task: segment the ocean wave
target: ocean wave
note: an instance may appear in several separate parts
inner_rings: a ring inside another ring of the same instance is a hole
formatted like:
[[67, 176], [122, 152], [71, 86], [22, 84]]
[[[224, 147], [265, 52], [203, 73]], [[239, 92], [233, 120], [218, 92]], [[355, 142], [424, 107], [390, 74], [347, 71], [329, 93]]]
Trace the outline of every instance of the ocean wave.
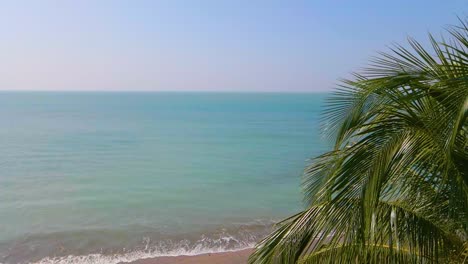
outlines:
[[246, 247], [233, 249], [215, 248], [204, 248], [198, 247], [194, 250], [176, 249], [168, 252], [160, 251], [144, 252], [146, 251], [136, 251], [123, 254], [108, 255], [100, 254], [92, 254], [80, 256], [71, 255], [60, 257], [48, 257], [35, 262], [28, 262], [31, 264], [113, 264], [130, 262], [147, 258], [179, 256], [191, 256], [211, 253], [232, 252], [239, 251], [245, 249], [252, 248], [256, 243], [252, 243]]
[[[106, 232], [104, 236], [99, 231], [87, 231], [86, 235], [81, 234], [79, 238], [73, 239], [63, 248], [64, 238], [71, 239], [78, 231], [72, 233], [43, 235], [23, 240], [17, 245], [10, 247], [10, 251], [5, 254], [3, 260], [5, 264], [16, 263], [43, 264], [86, 264], [90, 263], [103, 264], [113, 264], [125, 262], [131, 262], [139, 259], [170, 256], [193, 255], [236, 251], [251, 248], [270, 231], [272, 227], [271, 223], [251, 223], [246, 225], [239, 225], [227, 227], [220, 227], [195, 233], [170, 235], [151, 232], [144, 232], [132, 234], [128, 234], [119, 241], [115, 240], [116, 236], [112, 233]], [[109, 245], [102, 245], [93, 240], [86, 241], [91, 235], [98, 236], [100, 243], [109, 241]], [[128, 243], [129, 238], [140, 241], [136, 243]], [[41, 248], [35, 247], [36, 244]]]

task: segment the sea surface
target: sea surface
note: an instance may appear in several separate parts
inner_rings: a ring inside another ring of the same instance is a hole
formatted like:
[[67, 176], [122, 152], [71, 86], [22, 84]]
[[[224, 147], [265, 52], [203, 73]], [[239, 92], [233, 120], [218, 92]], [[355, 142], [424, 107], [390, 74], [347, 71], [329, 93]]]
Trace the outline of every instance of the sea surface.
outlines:
[[227, 251], [250, 247], [271, 230], [271, 224], [303, 208], [300, 186], [302, 172], [309, 159], [325, 151], [328, 147], [320, 131], [320, 114], [326, 94], [245, 93], [45, 92], [0, 92], [0, 263], [115, 263], [148, 257]]

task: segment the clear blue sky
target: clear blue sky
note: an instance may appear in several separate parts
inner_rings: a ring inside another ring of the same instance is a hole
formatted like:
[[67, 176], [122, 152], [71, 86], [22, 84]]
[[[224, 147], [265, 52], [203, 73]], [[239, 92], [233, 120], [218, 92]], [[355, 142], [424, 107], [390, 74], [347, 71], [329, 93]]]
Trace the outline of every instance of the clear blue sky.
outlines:
[[220, 0], [192, 1], [96, 1], [30, 1], [12, 0], [0, 2], [0, 90], [168, 90], [173, 91], [190, 90], [231, 91], [322, 91], [332, 89], [337, 79], [364, 66], [369, 57], [393, 42], [403, 43], [408, 35], [424, 41], [428, 31], [439, 34], [445, 26], [457, 23], [457, 16], [467, 16], [468, 0], [433, 0], [419, 1], [411, 0], [325, 1], [224, 1]]

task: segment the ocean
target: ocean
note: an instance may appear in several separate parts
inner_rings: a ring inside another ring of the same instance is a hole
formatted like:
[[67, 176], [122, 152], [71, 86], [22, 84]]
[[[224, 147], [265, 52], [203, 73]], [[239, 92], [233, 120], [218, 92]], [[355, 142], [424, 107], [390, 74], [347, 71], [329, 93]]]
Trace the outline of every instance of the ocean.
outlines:
[[302, 172], [309, 159], [327, 150], [328, 146], [320, 131], [320, 113], [327, 94], [267, 93], [71, 92], [0, 92], [0, 263], [116, 263], [146, 257], [181, 255], [237, 250], [250, 247], [271, 230], [273, 223], [304, 208], [300, 187]]

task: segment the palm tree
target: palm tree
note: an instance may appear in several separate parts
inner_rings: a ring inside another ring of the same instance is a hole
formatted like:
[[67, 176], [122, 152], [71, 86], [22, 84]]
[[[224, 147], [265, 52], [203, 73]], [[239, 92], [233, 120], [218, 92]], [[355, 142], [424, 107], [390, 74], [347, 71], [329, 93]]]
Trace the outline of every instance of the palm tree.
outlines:
[[432, 51], [427, 51], [415, 40], [409, 39], [410, 50], [399, 45], [392, 48], [390, 53], [381, 53], [362, 74], [356, 74], [353, 80], [346, 80], [328, 101], [324, 115], [327, 130], [334, 141], [334, 149], [314, 159], [305, 170], [303, 185], [306, 206], [305, 210], [282, 221], [274, 232], [260, 242], [255, 251], [249, 259], [251, 263], [468, 263], [468, 55], [468, 23], [461, 20], [461, 25], [448, 28], [449, 41], [438, 42], [429, 34]]

